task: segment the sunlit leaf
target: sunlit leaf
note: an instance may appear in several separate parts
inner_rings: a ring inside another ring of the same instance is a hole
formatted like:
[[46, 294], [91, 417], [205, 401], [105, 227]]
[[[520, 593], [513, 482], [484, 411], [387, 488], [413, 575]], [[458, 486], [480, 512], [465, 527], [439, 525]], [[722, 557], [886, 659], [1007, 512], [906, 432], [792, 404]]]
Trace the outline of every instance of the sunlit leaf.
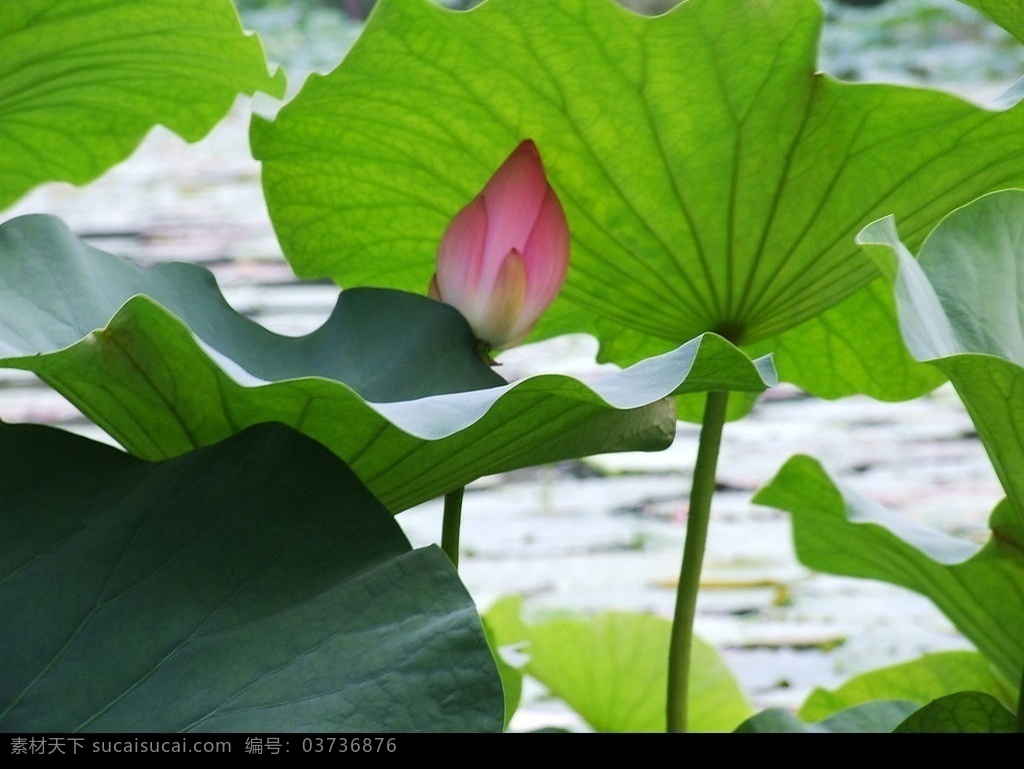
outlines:
[[287, 257], [301, 275], [331, 276], [342, 285], [384, 285], [419, 291], [430, 279], [440, 233], [522, 138], [534, 138], [567, 212], [574, 243], [566, 288], [537, 328], [536, 337], [571, 331], [594, 333], [606, 358], [624, 364], [673, 348], [682, 341], [711, 330], [744, 345], [770, 341], [781, 348], [781, 377], [831, 396], [861, 391], [900, 399], [924, 392], [940, 380], [891, 344], [892, 306], [886, 299], [869, 313], [850, 299], [879, 276], [877, 269], [854, 244], [854, 236], [867, 222], [895, 211], [915, 244], [946, 212], [988, 191], [1024, 182], [1023, 109], [988, 110], [944, 93], [887, 85], [842, 83], [815, 71], [822, 7], [806, 0], [689, 0], [661, 17], [637, 17], [609, 0], [571, 0], [539, 4], [491, 0], [469, 13], [448, 12], [427, 2], [383, 0], [356, 47], [335, 72], [312, 79], [273, 122], [257, 120], [251, 130], [273, 221]]
[[900, 733], [1018, 733], [1015, 716], [990, 695], [977, 692], [962, 692], [943, 697], [912, 714], [893, 731]]
[[981, 691], [994, 696], [1005, 696], [1005, 692], [996, 680], [990, 662], [977, 652], [961, 651], [951, 651], [927, 654], [910, 661], [866, 672], [850, 679], [833, 691], [816, 688], [800, 708], [799, 717], [809, 721], [817, 721], [852, 706], [883, 699], [899, 699], [924, 705], [943, 696], [963, 691]]
[[259, 40], [243, 33], [234, 6], [227, 0], [75, 0], [71, 2], [6, 2], [0, 23], [0, 210], [32, 188], [45, 181], [89, 182], [129, 155], [154, 125], [164, 125], [191, 142], [200, 139], [225, 115], [238, 94], [261, 90], [276, 96], [284, 95], [284, 75], [271, 76]]
[[[641, 613], [607, 612], [591, 618], [561, 617], [524, 623], [519, 616], [520, 602], [501, 602], [484, 616], [500, 644], [523, 643], [523, 650], [529, 659], [523, 670], [572, 707], [593, 729], [603, 732], [664, 732], [666, 725], [667, 666], [671, 623], [664, 619]], [[698, 639], [694, 639], [689, 705], [691, 732], [731, 731], [752, 712], [734, 676], [713, 648]]]

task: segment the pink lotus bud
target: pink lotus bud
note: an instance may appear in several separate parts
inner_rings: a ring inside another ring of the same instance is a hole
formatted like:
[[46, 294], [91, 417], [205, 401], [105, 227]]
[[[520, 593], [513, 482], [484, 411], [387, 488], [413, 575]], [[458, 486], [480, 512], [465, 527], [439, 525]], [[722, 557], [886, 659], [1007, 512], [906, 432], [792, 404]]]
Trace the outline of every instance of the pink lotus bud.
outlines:
[[555, 298], [564, 282], [569, 262], [570, 239], [565, 213], [546, 177], [538, 150], [531, 140], [522, 142], [490, 179], [482, 192], [453, 218], [440, 243], [436, 272], [430, 284], [429, 296], [452, 305], [462, 312], [479, 339], [494, 348], [507, 348], [522, 342], [532, 329], [540, 315]]

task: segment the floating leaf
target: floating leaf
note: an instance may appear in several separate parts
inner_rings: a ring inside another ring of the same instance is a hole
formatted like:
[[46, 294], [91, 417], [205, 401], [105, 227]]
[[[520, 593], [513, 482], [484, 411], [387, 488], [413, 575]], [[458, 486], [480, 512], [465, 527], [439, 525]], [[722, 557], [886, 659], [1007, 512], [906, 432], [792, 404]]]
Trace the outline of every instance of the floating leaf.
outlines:
[[[502, 645], [522, 642], [529, 659], [523, 670], [572, 707], [593, 729], [603, 732], [664, 732], [666, 724], [667, 667], [671, 622], [652, 615], [609, 611], [592, 618], [562, 617], [524, 624], [520, 617], [521, 599], [499, 603], [484, 617]], [[689, 706], [691, 732], [730, 731], [752, 711], [734, 677], [712, 647], [694, 638]]]
[[352, 52], [333, 74], [310, 78], [300, 94], [270, 122], [255, 120], [251, 134], [275, 228], [293, 268], [302, 275], [330, 276], [343, 285], [384, 285], [419, 291], [428, 283], [443, 228], [522, 138], [533, 138], [567, 213], [573, 238], [572, 261], [565, 289], [537, 328], [536, 337], [581, 330], [598, 336], [604, 358], [623, 364], [674, 348], [682, 341], [711, 330], [745, 346], [767, 341], [785, 348], [780, 376], [831, 396], [860, 391], [887, 398], [911, 397], [941, 380], [891, 345], [892, 306], [887, 299], [866, 315], [852, 298], [879, 276], [876, 268], [854, 245], [854, 234], [876, 217], [896, 211], [916, 242], [944, 213], [988, 191], [1024, 182], [1023, 108], [990, 111], [947, 94], [905, 87], [839, 82], [814, 70], [823, 9], [808, 0], [690, 0], [653, 19], [632, 14], [610, 1], [576, 0], [539, 4], [491, 0], [469, 13], [453, 13], [424, 2], [383, 0]]
[[788, 460], [772, 481], [758, 492], [753, 501], [788, 511], [793, 517], [795, 543], [799, 561], [810, 568], [827, 573], [880, 580], [905, 587], [928, 597], [997, 669], [1005, 682], [1019, 682], [1024, 661], [1024, 569], [1024, 528], [1005, 500], [996, 507], [991, 517], [992, 537], [983, 547], [916, 524], [849, 490], [838, 487], [815, 459], [799, 455]]
[[817, 721], [852, 706], [883, 699], [898, 699], [923, 705], [946, 695], [968, 690], [981, 691], [996, 696], [1005, 696], [1006, 692], [999, 685], [988, 660], [977, 652], [961, 651], [931, 653], [907, 662], [870, 671], [852, 678], [833, 691], [816, 688], [800, 708], [799, 717], [809, 721]]
[[162, 463], [143, 462], [119, 451], [55, 429], [32, 425], [0, 425], [0, 605], [4, 674], [0, 678], [0, 732], [341, 731], [500, 731], [503, 707], [500, 682], [473, 603], [444, 554], [435, 547], [413, 551], [393, 519], [340, 460], [317, 443], [281, 425], [255, 426], [224, 442]]
[[8, 2], [0, 19], [0, 147], [0, 209], [5, 208], [34, 186], [46, 181], [89, 182], [130, 154], [154, 125], [163, 124], [189, 141], [199, 140], [226, 114], [238, 94], [261, 90], [278, 97], [284, 94], [284, 75], [270, 76], [259, 39], [243, 33], [233, 4], [225, 0], [76, 0], [72, 2]]
[[912, 714], [893, 731], [900, 733], [1017, 733], [1015, 716], [990, 695], [977, 692], [962, 692], [941, 698]]
[[587, 383], [565, 376], [545, 375], [507, 384], [479, 359], [470, 329], [458, 313], [442, 303], [397, 291], [366, 289], [344, 291], [331, 318], [318, 330], [303, 338], [281, 337], [238, 315], [225, 303], [208, 271], [195, 265], [171, 264], [146, 270], [81, 243], [54, 218], [36, 216], [14, 219], [0, 229], [0, 366], [34, 371], [138, 457], [164, 459], [221, 440], [251, 424], [274, 420], [293, 426], [327, 446], [346, 461], [384, 505], [396, 513], [489, 474], [562, 459], [612, 451], [665, 449], [675, 431], [673, 394], [722, 389], [762, 391], [774, 381], [770, 361], [751, 359], [719, 336], [705, 335], [670, 353]]

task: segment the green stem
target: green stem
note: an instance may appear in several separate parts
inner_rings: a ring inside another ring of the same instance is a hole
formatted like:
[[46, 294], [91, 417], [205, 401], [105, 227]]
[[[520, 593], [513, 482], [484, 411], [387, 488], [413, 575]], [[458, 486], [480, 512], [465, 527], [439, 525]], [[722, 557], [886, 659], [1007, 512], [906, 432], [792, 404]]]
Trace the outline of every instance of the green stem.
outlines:
[[667, 728], [668, 732], [686, 732], [688, 721], [688, 698], [694, 623], [697, 597], [710, 517], [711, 502], [714, 494], [716, 470], [728, 399], [728, 391], [711, 391], [707, 396], [691, 490], [686, 536], [670, 644], [668, 667]]
[[461, 487], [445, 495], [444, 504], [441, 547], [449, 557], [455, 567], [458, 568], [459, 550], [462, 505], [465, 488]]

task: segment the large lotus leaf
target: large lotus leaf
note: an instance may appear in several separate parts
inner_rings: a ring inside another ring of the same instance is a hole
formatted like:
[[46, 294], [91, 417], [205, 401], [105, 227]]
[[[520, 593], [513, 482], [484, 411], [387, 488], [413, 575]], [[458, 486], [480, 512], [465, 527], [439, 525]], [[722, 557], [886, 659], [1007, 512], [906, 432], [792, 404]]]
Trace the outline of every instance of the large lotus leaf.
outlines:
[[[567, 211], [572, 237], [572, 261], [565, 289], [537, 327], [536, 337], [583, 330], [600, 338], [604, 358], [626, 364], [710, 330], [745, 345], [776, 338], [832, 309], [831, 322], [791, 344], [781, 375], [813, 390], [865, 390], [895, 398], [923, 392], [939, 379], [893, 348], [876, 362], [876, 351], [888, 342], [891, 311], [861, 315], [859, 306], [842, 303], [879, 276], [877, 269], [853, 243], [859, 228], [881, 215], [896, 212], [918, 240], [944, 213], [986, 192], [1024, 181], [1023, 108], [991, 111], [944, 93], [887, 85], [842, 83], [814, 71], [822, 8], [809, 0], [691, 0], [653, 19], [631, 14], [609, 0], [570, 0], [539, 4], [491, 0], [470, 13], [452, 13], [423, 1], [383, 0], [354, 49], [335, 72], [312, 79], [272, 123], [256, 119], [251, 133], [275, 227], [291, 265], [302, 275], [329, 275], [343, 285], [385, 285], [421, 291], [431, 277], [438, 240], [454, 214], [471, 199], [521, 138], [534, 138]], [[891, 380], [908, 369], [915, 377], [887, 391]], [[859, 365], [843, 370], [852, 355]]]
[[761, 391], [773, 382], [770, 360], [753, 361], [721, 337], [708, 334], [669, 353], [588, 383], [564, 375], [543, 375], [507, 384], [479, 359], [468, 324], [454, 309], [421, 296], [376, 288], [344, 291], [331, 318], [309, 337], [281, 337], [236, 314], [225, 302], [208, 271], [194, 265], [172, 264], [146, 270], [81, 243], [52, 217], [22, 217], [0, 227], [0, 365], [34, 371], [136, 455], [150, 459], [167, 458], [222, 439], [253, 423], [279, 420], [320, 441], [341, 456], [388, 509], [397, 512], [492, 473], [599, 452], [664, 449], [674, 438], [673, 394], [722, 389]]
[[864, 703], [851, 707], [815, 723], [806, 723], [787, 709], [779, 708], [768, 709], [751, 717], [736, 729], [736, 733], [890, 733], [917, 709], [914, 703], [896, 700], [881, 700]]
[[905, 587], [928, 597], [993, 664], [1004, 683], [1016, 687], [1024, 664], [1024, 531], [1024, 526], [1004, 499], [991, 515], [992, 536], [984, 547], [914, 523], [849, 490], [838, 487], [817, 461], [804, 455], [790, 458], [772, 481], [755, 495], [754, 502], [786, 510], [792, 515], [797, 556], [807, 567], [827, 573], [880, 580]]
[[[522, 621], [520, 598], [508, 598], [489, 609], [484, 619], [500, 645], [521, 644], [529, 660], [522, 669], [571, 706], [591, 727], [600, 732], [664, 732], [666, 723], [667, 666], [671, 623], [663, 618], [637, 613], [609, 612], [593, 617], [557, 617], [532, 623]], [[751, 714], [751, 708], [730, 670], [714, 649], [699, 639], [694, 639], [691, 688], [689, 698], [690, 730], [700, 732], [729, 732]]]
[[1018, 733], [1017, 718], [997, 700], [990, 695], [979, 692], [961, 692], [940, 698], [912, 714], [895, 729], [895, 733]]
[[225, 441], [161, 463], [144, 462], [112, 448], [51, 428], [32, 425], [0, 425], [0, 610], [4, 670], [0, 680], [0, 732], [57, 732], [501, 731], [503, 705], [500, 681], [473, 603], [445, 555], [435, 547], [413, 551], [393, 519], [340, 460], [317, 443], [282, 425], [257, 425]]
[[959, 0], [965, 4], [974, 7], [999, 24], [1016, 37], [1019, 41], [1024, 42], [1024, 11], [1019, 0]]
[[995, 676], [988, 660], [977, 652], [967, 651], [950, 651], [927, 654], [910, 661], [869, 671], [852, 678], [834, 690], [814, 689], [800, 708], [799, 717], [809, 721], [820, 720], [848, 708], [882, 699], [899, 699], [924, 705], [949, 694], [965, 691], [980, 691], [994, 696], [1006, 698], [1007, 693]]
[[[498, 386], [505, 383], [475, 352], [473, 336], [457, 312], [447, 306], [405, 293], [381, 291], [349, 291], [339, 302], [330, 320], [314, 333], [300, 339], [277, 335], [232, 310], [220, 294], [212, 274], [206, 268], [184, 263], [167, 263], [148, 269], [92, 247], [75, 237], [59, 219], [33, 214], [0, 225], [0, 359], [16, 359], [69, 348], [109, 322], [132, 296], [145, 295], [187, 323], [194, 335], [211, 347], [210, 353], [232, 371], [270, 381], [312, 376], [343, 381], [367, 399], [381, 402], [411, 399], [441, 393]], [[178, 360], [169, 346], [160, 356], [165, 370]], [[173, 448], [139, 452], [153, 459], [170, 456]]]
[[746, 348], [751, 355], [771, 353], [777, 367], [787, 380], [806, 389], [823, 398], [838, 398], [858, 393], [887, 401], [907, 400], [929, 391], [946, 379], [941, 372], [915, 361], [907, 352], [899, 332], [896, 307], [889, 282], [881, 277], [830, 310], [773, 339]]
[[949, 378], [967, 408], [1011, 503], [1024, 523], [1024, 190], [1008, 190], [988, 195], [948, 215], [927, 238], [916, 261], [898, 237], [892, 216], [867, 226], [858, 238], [894, 282], [901, 330], [908, 350], [919, 360], [929, 362]]
[[238, 94], [261, 90], [279, 97], [284, 94], [284, 76], [271, 77], [259, 40], [242, 32], [236, 10], [229, 0], [75, 0], [71, 2], [6, 2], [0, 18], [0, 175], [0, 210], [39, 183], [56, 180], [80, 184], [90, 181], [130, 154], [152, 127], [161, 123], [191, 142], [200, 139], [225, 115]]

